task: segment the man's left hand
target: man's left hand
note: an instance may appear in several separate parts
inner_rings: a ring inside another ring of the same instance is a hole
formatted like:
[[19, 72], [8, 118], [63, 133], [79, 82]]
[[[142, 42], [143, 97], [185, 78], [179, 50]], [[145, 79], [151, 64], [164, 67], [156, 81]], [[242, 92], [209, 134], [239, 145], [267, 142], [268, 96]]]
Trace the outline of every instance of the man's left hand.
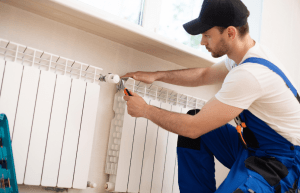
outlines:
[[144, 100], [142, 97], [137, 94], [133, 92], [129, 92], [133, 95], [131, 96], [124, 95], [124, 100], [127, 101], [127, 108], [128, 114], [132, 116], [133, 117], [145, 117], [146, 115], [148, 105]]

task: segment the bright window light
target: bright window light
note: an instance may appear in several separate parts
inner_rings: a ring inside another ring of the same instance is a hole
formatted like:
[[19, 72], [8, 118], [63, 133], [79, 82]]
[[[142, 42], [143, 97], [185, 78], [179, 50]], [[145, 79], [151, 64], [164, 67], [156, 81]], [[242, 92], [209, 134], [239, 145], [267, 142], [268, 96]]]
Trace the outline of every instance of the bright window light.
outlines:
[[187, 22], [198, 17], [201, 7], [203, 0], [161, 0], [163, 1], [162, 5], [161, 14], [159, 25], [158, 33], [165, 36], [177, 41], [194, 48], [199, 49], [199, 43], [201, 39], [201, 35], [196, 36], [192, 36], [187, 33], [184, 29], [182, 25]]
[[[200, 45], [202, 35], [193, 36], [188, 34], [184, 29], [182, 25], [185, 23], [198, 17], [202, 6], [203, 0], [162, 0], [162, 4], [159, 24], [158, 33], [168, 38], [170, 38], [185, 45], [189, 46], [202, 51], [204, 53], [210, 54], [205, 47]], [[253, 39], [258, 42], [260, 41], [261, 22], [262, 14], [262, 10], [263, 0], [242, 0], [247, 7], [250, 12], [250, 18], [249, 16], [248, 21], [250, 28], [250, 34]]]

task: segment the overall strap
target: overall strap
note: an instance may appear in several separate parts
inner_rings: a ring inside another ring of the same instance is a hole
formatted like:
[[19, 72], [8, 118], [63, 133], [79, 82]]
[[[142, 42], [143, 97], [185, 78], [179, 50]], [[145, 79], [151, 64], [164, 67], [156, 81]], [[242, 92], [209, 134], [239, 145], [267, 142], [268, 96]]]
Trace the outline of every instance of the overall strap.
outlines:
[[[300, 104], [300, 98], [295, 88], [283, 72], [276, 66], [267, 60], [260, 58], [252, 57], [247, 59], [243, 62], [240, 64], [249, 63], [256, 63], [267, 67], [271, 70], [277, 74], [284, 80], [286, 84], [290, 89], [294, 95], [297, 99]], [[248, 148], [248, 146], [252, 148], [258, 148], [261, 146], [260, 145], [253, 131], [249, 129], [248, 124], [247, 127], [245, 123], [246, 121], [246, 116], [244, 116], [244, 110], [242, 114], [243, 114], [244, 118], [244, 126], [241, 125], [243, 124], [239, 124], [243, 127], [243, 136], [237, 126], [237, 130], [239, 134], [240, 139], [242, 138], [241, 142], [246, 149]], [[250, 126], [254, 124], [255, 121], [252, 120], [253, 123], [249, 122]], [[265, 125], [268, 127], [270, 126]], [[251, 119], [252, 116], [250, 116]], [[249, 114], [252, 115], [251, 113]]]
[[267, 60], [260, 58], [252, 57], [247, 59], [241, 64], [242, 64], [250, 62], [251, 63], [255, 63], [260, 64], [267, 67], [271, 70], [277, 74], [284, 80], [286, 84], [290, 89], [293, 93], [294, 95], [297, 99], [300, 104], [300, 97], [295, 88], [283, 72], [275, 65]]

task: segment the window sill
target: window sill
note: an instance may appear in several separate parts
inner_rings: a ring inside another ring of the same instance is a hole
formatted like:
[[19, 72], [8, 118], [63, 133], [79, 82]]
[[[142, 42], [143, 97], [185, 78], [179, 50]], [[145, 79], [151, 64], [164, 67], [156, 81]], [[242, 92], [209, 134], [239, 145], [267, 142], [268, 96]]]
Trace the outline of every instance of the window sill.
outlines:
[[219, 61], [218, 60], [210, 56], [199, 51], [179, 43], [147, 30], [142, 27], [110, 14], [87, 5], [78, 1], [70, 0], [40, 1], [42, 0], [0, 0], [0, 1], [8, 4], [53, 20], [60, 22], [110, 40], [162, 59], [188, 68], [197, 67], [207, 67]]

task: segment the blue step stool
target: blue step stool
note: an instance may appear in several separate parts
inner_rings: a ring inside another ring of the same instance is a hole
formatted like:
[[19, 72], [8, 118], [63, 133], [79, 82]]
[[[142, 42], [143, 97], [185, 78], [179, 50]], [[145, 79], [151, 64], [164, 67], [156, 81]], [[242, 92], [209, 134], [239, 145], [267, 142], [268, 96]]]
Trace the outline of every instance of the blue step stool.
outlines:
[[5, 114], [0, 114], [0, 193], [19, 193], [18, 189], [15, 171], [14, 161], [13, 157], [9, 127], [7, 118]]

